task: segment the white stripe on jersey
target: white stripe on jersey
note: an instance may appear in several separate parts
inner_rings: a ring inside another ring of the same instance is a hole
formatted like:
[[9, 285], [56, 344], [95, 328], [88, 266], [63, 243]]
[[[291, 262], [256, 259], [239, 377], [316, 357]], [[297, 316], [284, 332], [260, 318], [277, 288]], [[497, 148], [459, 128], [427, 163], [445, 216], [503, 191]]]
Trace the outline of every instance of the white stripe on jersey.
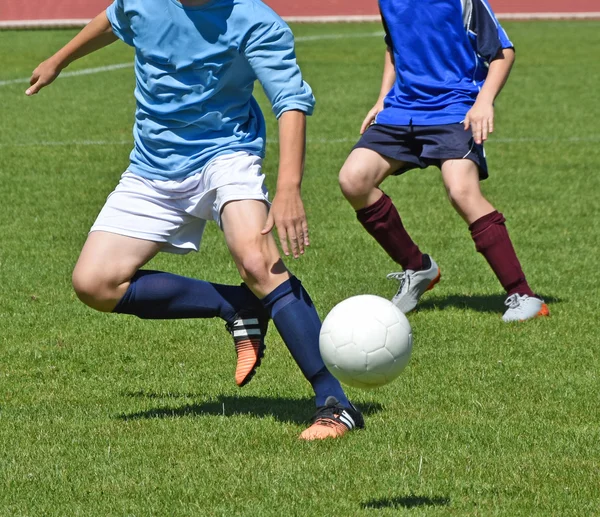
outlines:
[[472, 0], [461, 0], [462, 7], [463, 13], [463, 25], [467, 31], [471, 25], [471, 22], [473, 10], [473, 4]]

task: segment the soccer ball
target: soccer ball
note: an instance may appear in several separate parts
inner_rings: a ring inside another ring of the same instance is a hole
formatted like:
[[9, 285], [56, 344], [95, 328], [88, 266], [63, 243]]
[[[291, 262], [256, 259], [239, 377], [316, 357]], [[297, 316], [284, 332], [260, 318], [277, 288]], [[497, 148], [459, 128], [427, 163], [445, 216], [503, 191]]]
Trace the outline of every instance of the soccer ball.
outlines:
[[357, 388], [372, 389], [388, 383], [395, 379], [405, 367], [409, 361], [412, 349], [412, 330], [406, 316], [389, 300], [373, 295], [360, 295], [346, 299], [334, 307], [324, 320], [320, 334], [320, 350], [324, 363], [332, 374], [343, 383]]

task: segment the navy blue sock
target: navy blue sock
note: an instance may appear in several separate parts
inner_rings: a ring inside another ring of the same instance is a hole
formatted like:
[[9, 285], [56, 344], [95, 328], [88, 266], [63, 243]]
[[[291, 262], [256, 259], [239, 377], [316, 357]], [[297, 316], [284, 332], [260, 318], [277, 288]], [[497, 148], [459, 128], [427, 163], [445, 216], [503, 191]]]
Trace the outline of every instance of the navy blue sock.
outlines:
[[326, 368], [320, 354], [319, 347], [319, 337], [321, 322], [310, 297], [297, 278], [292, 277], [279, 286], [262, 300], [263, 305], [270, 313], [272, 319], [287, 347], [304, 375], [311, 384], [316, 394], [316, 406], [324, 406], [327, 396], [335, 396], [342, 405], [348, 406], [349, 402], [340, 384]]
[[250, 309], [264, 314], [264, 309], [259, 299], [244, 284], [235, 286], [217, 284], [158, 271], [142, 270], [135, 274], [127, 291], [115, 308], [113, 312], [134, 315], [144, 319], [210, 318], [219, 317], [228, 322], [233, 322], [236, 314], [240, 309]]

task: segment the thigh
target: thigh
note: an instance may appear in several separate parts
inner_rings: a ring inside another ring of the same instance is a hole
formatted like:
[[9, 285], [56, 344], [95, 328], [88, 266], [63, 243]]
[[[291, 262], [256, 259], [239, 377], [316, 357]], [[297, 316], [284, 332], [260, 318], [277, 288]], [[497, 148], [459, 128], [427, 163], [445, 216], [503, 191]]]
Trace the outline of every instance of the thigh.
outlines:
[[480, 170], [474, 162], [468, 159], [451, 159], [442, 161], [441, 166], [442, 176], [449, 199], [462, 218], [469, 224], [471, 224], [483, 216], [492, 212], [495, 210], [491, 203], [482, 195], [480, 187]]
[[368, 128], [354, 147], [353, 151], [363, 149], [372, 151], [383, 160], [378, 162], [382, 167], [386, 167], [383, 172], [377, 171], [380, 175], [373, 178], [379, 184], [389, 175], [398, 175], [415, 168], [423, 168], [427, 166], [420, 157], [422, 148], [414, 136], [414, 126], [395, 126], [380, 124], [373, 124]]
[[140, 239], [103, 231], [93, 231], [88, 236], [75, 267], [74, 278], [82, 282], [106, 285], [113, 288], [128, 282], [138, 270], [150, 260], [161, 250], [163, 243]]
[[358, 147], [353, 149], [343, 166], [339, 176], [341, 181], [347, 180], [355, 182], [365, 182], [374, 187], [378, 187], [388, 176], [394, 174], [405, 166], [405, 162], [385, 156], [373, 149], [364, 147]]
[[469, 159], [452, 159], [442, 160], [441, 165], [441, 171], [444, 184], [448, 192], [456, 191], [480, 193], [480, 182], [479, 169], [476, 163]]
[[[460, 161], [470, 162], [475, 165], [479, 181], [488, 178], [488, 171], [483, 144], [476, 144], [470, 131], [465, 131], [462, 124], [448, 124], [436, 126], [420, 126], [415, 129], [415, 139], [422, 147], [421, 159], [429, 165], [434, 165], [440, 167], [443, 161], [461, 162]], [[459, 166], [466, 169], [469, 164], [465, 163]]]
[[242, 277], [257, 296], [264, 297], [290, 276], [282, 261], [273, 234], [269, 233], [264, 236], [261, 232], [267, 221], [268, 206], [262, 201], [250, 199], [227, 202], [222, 209], [220, 219], [227, 245]]

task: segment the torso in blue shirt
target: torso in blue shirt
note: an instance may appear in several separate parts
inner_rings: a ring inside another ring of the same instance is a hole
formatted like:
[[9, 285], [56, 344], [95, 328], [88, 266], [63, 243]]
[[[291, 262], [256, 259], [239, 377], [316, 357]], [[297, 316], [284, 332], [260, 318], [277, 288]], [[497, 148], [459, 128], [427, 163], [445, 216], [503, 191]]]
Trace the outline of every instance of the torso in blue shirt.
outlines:
[[149, 179], [178, 180], [199, 172], [207, 162], [218, 155], [242, 150], [262, 156], [264, 152], [265, 124], [262, 114], [252, 95], [255, 79], [260, 81], [277, 117], [287, 110], [296, 109], [310, 114], [315, 103], [310, 87], [303, 80], [295, 59], [293, 37], [289, 28], [272, 10], [258, 0], [212, 0], [199, 7], [184, 7], [176, 0], [116, 0], [106, 11], [115, 35], [135, 48], [136, 99], [135, 146], [130, 157], [129, 171]]
[[486, 0], [378, 0], [386, 32], [386, 42], [392, 50], [395, 63], [396, 83], [385, 99], [384, 108], [377, 116], [377, 123], [395, 125], [440, 125], [461, 122], [474, 103], [487, 74], [487, 65], [502, 48], [512, 47], [512, 43], [498, 23]]

